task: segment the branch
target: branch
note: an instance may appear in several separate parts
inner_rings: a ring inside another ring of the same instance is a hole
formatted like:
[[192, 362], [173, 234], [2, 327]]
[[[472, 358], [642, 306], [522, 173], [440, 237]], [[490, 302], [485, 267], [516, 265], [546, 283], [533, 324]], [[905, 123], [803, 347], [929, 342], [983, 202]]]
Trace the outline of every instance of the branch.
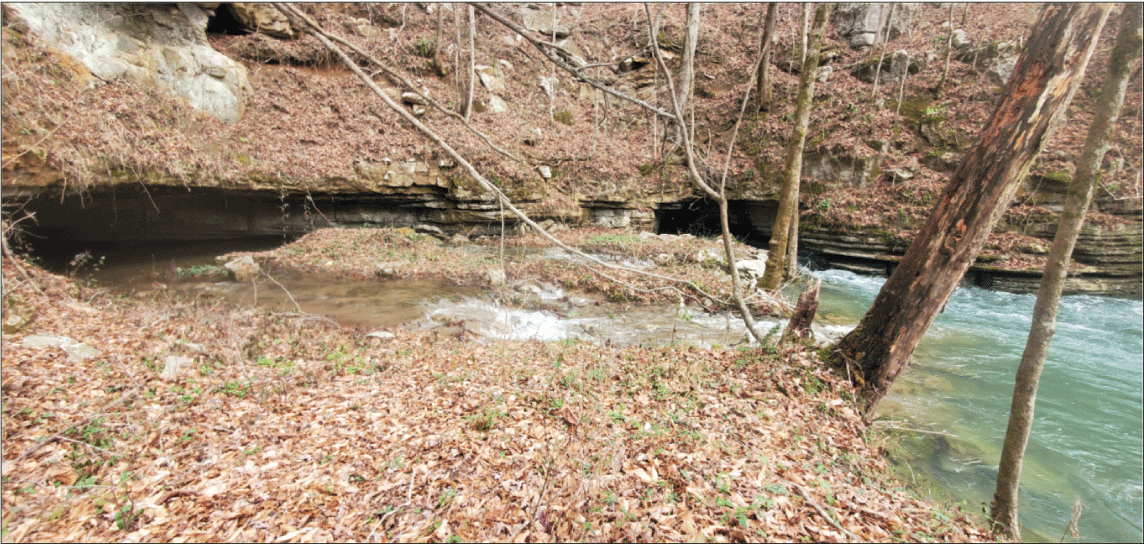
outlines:
[[436, 109], [444, 114], [461, 122], [466, 128], [486, 142], [489, 147], [504, 156], [521, 163], [525, 162], [522, 158], [518, 157], [494, 144], [490, 138], [476, 129], [460, 114], [446, 108], [429, 96], [421, 92], [415, 85], [400, 74], [369, 53], [341, 37], [327, 32], [319, 26], [317, 22], [301, 11], [297, 9], [297, 16], [301, 18], [316, 32], [327, 39], [342, 45], [376, 65], [389, 77], [410, 90]]
[[808, 504], [824, 519], [837, 529], [854, 541], [863, 541], [854, 534], [843, 527], [825, 512], [822, 508], [812, 501], [808, 494], [803, 487], [784, 479], [783, 483], [795, 489], [804, 500]]
[[559, 67], [568, 72], [579, 81], [586, 83], [606, 93], [641, 106], [663, 117], [681, 119], [677, 116], [637, 98], [627, 95], [599, 82], [582, 72], [585, 67], [576, 68], [566, 63], [556, 52], [562, 52], [570, 58], [572, 54], [562, 47], [549, 42], [542, 42], [531, 36], [528, 31], [489, 7], [481, 4], [473, 3], [475, 8], [519, 34], [536, 47], [546, 57]]
[[484, 190], [491, 194], [514, 215], [551, 243], [571, 254], [603, 267], [637, 274], [670, 282], [686, 284], [711, 300], [718, 301], [717, 297], [706, 292], [690, 280], [681, 279], [648, 272], [630, 267], [609, 263], [571, 247], [551, 235], [538, 225], [519, 209], [495, 186], [476, 170], [472, 164], [459, 154], [456, 150], [404, 108], [396, 103], [377, 86], [346, 53], [336, 46], [326, 37], [326, 33], [315, 27], [313, 21], [309, 20], [290, 4], [282, 3], [271, 3], [296, 26], [309, 32], [340, 58], [388, 107], [396, 112], [426, 137], [438, 145], [473, 177]]
[[[650, 47], [652, 48], [658, 67], [664, 72], [668, 86], [668, 94], [675, 112], [675, 119], [680, 121], [680, 133], [683, 141], [688, 170], [694, 182], [715, 200], [719, 203], [721, 226], [724, 248], [732, 280], [732, 295], [749, 333], [759, 342], [760, 346], [765, 345], [765, 338], [757, 329], [753, 317], [740, 292], [740, 278], [731, 240], [728, 220], [727, 201], [725, 194], [725, 187], [721, 185], [719, 192], [714, 191], [707, 183], [697, 169], [690, 131], [683, 125], [682, 109], [676, 96], [674, 82], [656, 43], [656, 28], [659, 24], [652, 24], [650, 9], [645, 2], [644, 9], [649, 22]], [[747, 93], [753, 85], [754, 74]]]

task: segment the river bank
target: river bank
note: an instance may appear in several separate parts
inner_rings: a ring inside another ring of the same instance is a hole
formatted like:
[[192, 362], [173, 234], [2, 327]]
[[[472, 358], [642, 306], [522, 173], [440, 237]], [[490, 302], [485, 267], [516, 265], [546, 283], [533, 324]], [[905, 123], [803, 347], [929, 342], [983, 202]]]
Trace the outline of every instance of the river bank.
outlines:
[[[244, 306], [211, 296], [187, 296], [177, 289], [156, 287], [132, 295], [109, 293], [22, 263], [31, 280], [4, 261], [5, 324], [22, 315], [27, 323], [3, 337], [5, 539], [22, 540], [983, 540], [988, 536], [963, 511], [939, 508], [919, 498], [890, 476], [880, 437], [867, 431], [852, 409], [851, 389], [801, 348], [614, 347], [569, 338], [560, 342], [488, 341], [466, 335], [398, 327], [348, 327], [319, 316]], [[439, 256], [462, 253], [430, 238], [394, 233], [338, 231], [341, 246], [332, 256], [321, 232], [265, 254], [255, 254], [264, 263], [322, 266], [329, 275], [369, 274], [383, 291], [394, 276], [436, 274], [474, 283], [487, 273], [471, 252], [461, 258], [467, 269]], [[623, 243], [639, 259], [642, 246], [652, 257], [671, 252], [673, 270], [717, 291], [717, 268], [677, 259], [674, 252], [699, 253], [698, 241], [595, 238], [599, 251]], [[592, 294], [591, 272], [555, 272], [557, 260], [524, 260], [507, 266], [508, 280], [545, 281]], [[656, 298], [678, 303], [679, 293], [640, 292], [637, 279], [616, 291], [596, 291], [622, 312], [625, 305], [644, 305]], [[38, 345], [34, 335], [60, 335], [94, 350]], [[413, 243], [365, 246], [362, 237], [399, 235]]]

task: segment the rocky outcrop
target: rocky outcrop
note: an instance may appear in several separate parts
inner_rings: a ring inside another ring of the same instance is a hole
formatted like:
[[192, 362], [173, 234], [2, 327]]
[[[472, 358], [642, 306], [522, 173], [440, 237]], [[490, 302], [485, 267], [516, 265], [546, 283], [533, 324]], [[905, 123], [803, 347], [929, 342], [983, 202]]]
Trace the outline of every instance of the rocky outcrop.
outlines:
[[14, 28], [25, 29], [82, 63], [97, 80], [108, 81], [122, 78], [142, 84], [161, 87], [186, 100], [196, 109], [233, 123], [240, 119], [251, 90], [245, 67], [210, 47], [205, 36], [208, 15], [195, 4], [91, 4], [69, 3], [5, 3], [5, 17]]
[[294, 29], [282, 13], [273, 7], [265, 4], [249, 3], [231, 3], [219, 9], [230, 9], [236, 19], [244, 25], [250, 32], [258, 32], [274, 38], [283, 39], [293, 39], [298, 35], [298, 31]]
[[891, 40], [901, 34], [913, 22], [913, 13], [916, 7], [913, 3], [899, 3], [895, 5], [891, 19], [891, 3], [840, 3], [832, 15], [832, 20], [839, 33], [846, 38], [851, 47], [855, 49], [865, 49], [879, 43], [887, 24], [889, 25], [889, 36]]
[[[553, 11], [553, 5], [529, 3], [521, 6], [521, 14], [525, 28], [550, 37], [554, 35], [557, 39], [566, 37], [571, 34], [571, 30], [560, 17], [563, 13]], [[573, 18], [569, 15], [565, 15], [568, 21]]]
[[994, 85], [1001, 86], [1008, 82], [1022, 50], [1021, 44], [1010, 41], [988, 44], [978, 47], [971, 47], [967, 42], [960, 47], [956, 56], [958, 60], [977, 68], [984, 68], [988, 81]]

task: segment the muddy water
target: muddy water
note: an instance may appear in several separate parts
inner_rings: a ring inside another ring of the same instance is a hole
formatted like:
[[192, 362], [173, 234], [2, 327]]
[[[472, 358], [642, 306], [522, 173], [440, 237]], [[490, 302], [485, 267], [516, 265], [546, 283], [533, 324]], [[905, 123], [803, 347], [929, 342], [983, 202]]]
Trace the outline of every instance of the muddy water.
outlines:
[[[353, 326], [380, 329], [402, 325], [419, 329], [437, 330], [478, 340], [556, 340], [572, 338], [611, 346], [685, 344], [704, 346], [738, 344], [747, 340], [746, 328], [733, 314], [713, 315], [689, 306], [618, 307], [591, 295], [567, 292], [546, 282], [524, 282], [496, 291], [455, 285], [449, 280], [423, 279], [411, 280], [347, 279], [271, 270], [272, 280], [264, 277], [253, 283], [187, 278], [186, 271], [216, 263], [215, 253], [198, 251], [194, 247], [162, 252], [92, 252], [93, 260], [103, 259], [102, 265], [90, 265], [75, 275], [82, 279], [89, 279], [118, 293], [132, 294], [157, 289], [170, 290], [191, 296], [217, 297], [243, 305], [255, 305], [285, 312], [297, 309]], [[567, 259], [560, 251], [505, 248], [510, 259]], [[471, 251], [486, 253], [496, 249], [474, 246]], [[764, 321], [760, 325], [768, 330], [779, 323]], [[652, 265], [635, 261], [623, 261], [630, 266]]]

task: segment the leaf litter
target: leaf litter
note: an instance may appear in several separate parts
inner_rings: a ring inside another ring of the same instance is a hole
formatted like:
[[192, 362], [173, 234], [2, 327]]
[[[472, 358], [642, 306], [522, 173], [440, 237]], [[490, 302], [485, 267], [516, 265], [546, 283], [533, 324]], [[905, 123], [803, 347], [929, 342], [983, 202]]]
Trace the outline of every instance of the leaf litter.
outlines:
[[[5, 319], [20, 308], [34, 308], [33, 325], [3, 337], [3, 533], [8, 541], [566, 541], [930, 540], [979, 542], [989, 536], [961, 509], [927, 503], [890, 476], [881, 442], [855, 413], [851, 386], [819, 364], [815, 351], [801, 346], [717, 348], [686, 346], [608, 348], [581, 341], [482, 342], [395, 326], [392, 339], [366, 337], [364, 331], [303, 314], [275, 312], [162, 289], [122, 297], [25, 264], [42, 296], [5, 264]], [[100, 350], [99, 356], [72, 363], [60, 347], [26, 347], [22, 340], [33, 332], [59, 334]], [[353, 231], [322, 231], [328, 241]], [[313, 240], [277, 249], [287, 255]]]

